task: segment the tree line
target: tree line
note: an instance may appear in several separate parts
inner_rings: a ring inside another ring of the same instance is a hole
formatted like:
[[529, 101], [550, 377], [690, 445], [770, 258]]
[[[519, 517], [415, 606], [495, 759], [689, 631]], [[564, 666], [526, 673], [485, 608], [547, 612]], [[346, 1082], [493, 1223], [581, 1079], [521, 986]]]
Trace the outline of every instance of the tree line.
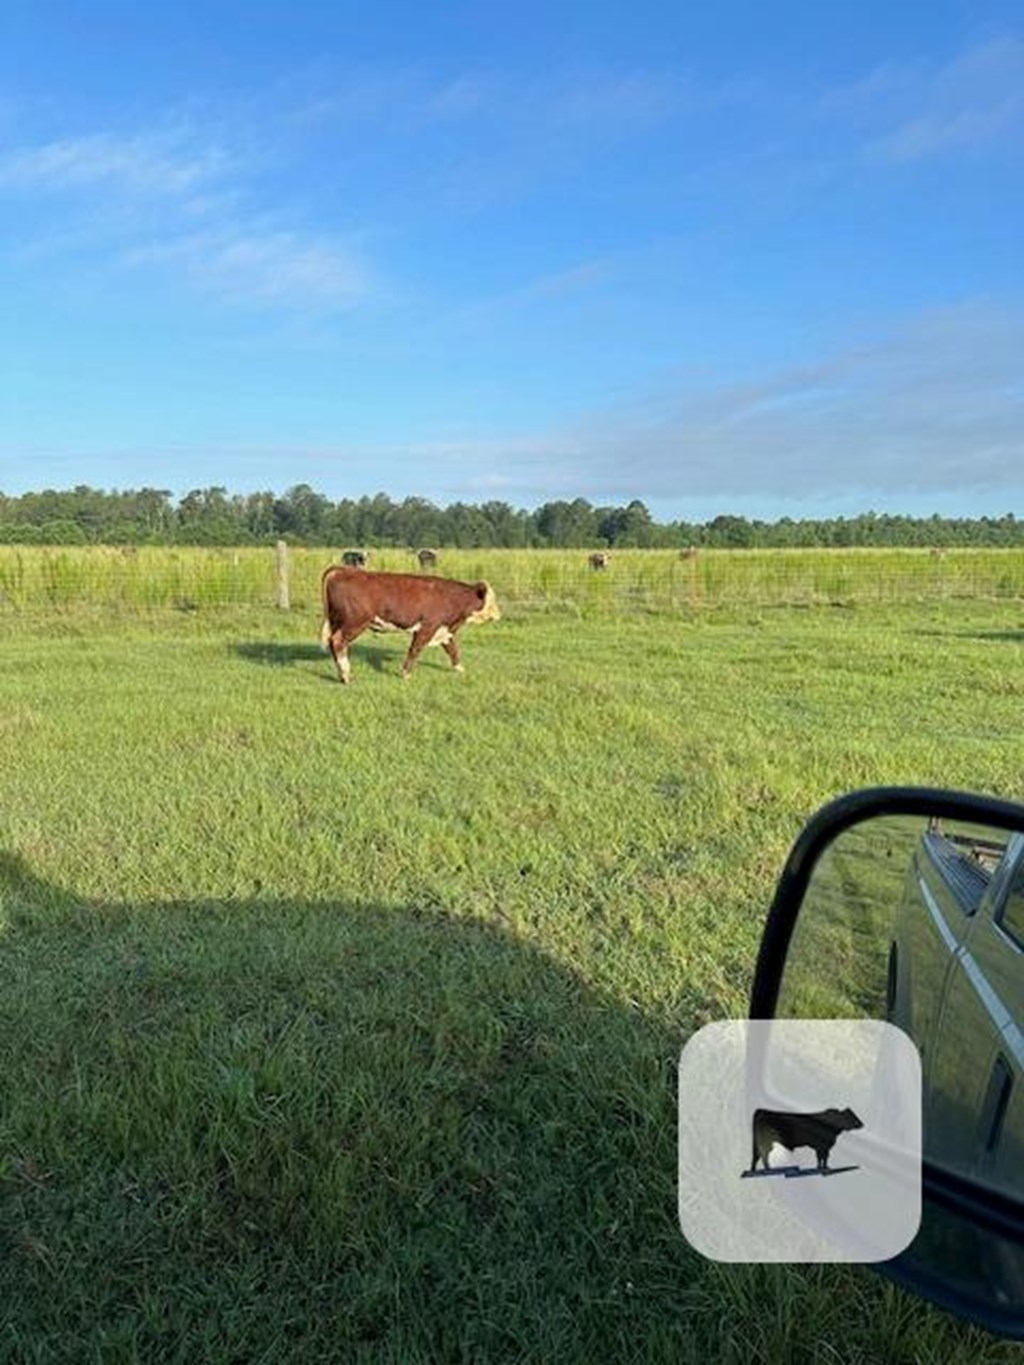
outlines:
[[225, 545], [268, 544], [282, 538], [297, 544], [330, 546], [660, 548], [708, 547], [712, 548], [850, 546], [1004, 546], [1024, 544], [1024, 522], [1012, 514], [980, 518], [918, 517], [870, 512], [847, 518], [758, 520], [722, 514], [705, 523], [656, 522], [643, 502], [635, 499], [624, 506], [595, 506], [583, 498], [548, 502], [530, 511], [500, 501], [440, 506], [418, 496], [396, 501], [384, 494], [334, 502], [304, 483], [281, 493], [230, 494], [222, 485], [192, 490], [176, 501], [168, 489], [105, 491], [83, 486], [6, 496], [0, 493], [0, 542], [28, 544], [170, 544]]

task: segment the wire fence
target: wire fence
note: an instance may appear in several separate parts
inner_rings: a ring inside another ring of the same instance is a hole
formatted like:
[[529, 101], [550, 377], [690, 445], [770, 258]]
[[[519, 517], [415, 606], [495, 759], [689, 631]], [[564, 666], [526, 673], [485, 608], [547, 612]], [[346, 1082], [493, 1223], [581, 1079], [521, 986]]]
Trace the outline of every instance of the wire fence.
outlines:
[[[811, 549], [663, 551], [613, 551], [604, 567], [594, 568], [586, 550], [440, 550], [435, 573], [468, 581], [487, 579], [494, 588], [503, 611], [556, 612], [578, 616], [650, 613], [694, 613], [730, 607], [841, 605], [961, 599], [1024, 599], [1024, 548], [936, 549]], [[341, 558], [339, 548], [63, 547], [0, 546], [0, 617], [95, 608], [133, 614], [169, 610], [192, 612], [238, 607], [271, 608], [287, 603], [290, 612], [318, 614], [321, 571]], [[415, 556], [403, 549], [370, 549], [368, 568], [393, 572], [421, 572]]]

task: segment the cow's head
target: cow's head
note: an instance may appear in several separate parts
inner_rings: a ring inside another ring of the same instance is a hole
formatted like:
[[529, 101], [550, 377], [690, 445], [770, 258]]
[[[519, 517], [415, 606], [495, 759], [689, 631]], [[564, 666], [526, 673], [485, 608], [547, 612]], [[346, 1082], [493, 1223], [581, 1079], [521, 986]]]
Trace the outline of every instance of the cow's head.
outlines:
[[843, 1110], [832, 1109], [828, 1111], [830, 1122], [838, 1130], [850, 1130], [863, 1128], [862, 1122], [850, 1107]]
[[497, 621], [501, 619], [501, 613], [493, 589], [484, 580], [473, 585], [480, 601], [480, 607], [471, 613], [467, 619], [471, 623], [483, 623], [489, 621]]

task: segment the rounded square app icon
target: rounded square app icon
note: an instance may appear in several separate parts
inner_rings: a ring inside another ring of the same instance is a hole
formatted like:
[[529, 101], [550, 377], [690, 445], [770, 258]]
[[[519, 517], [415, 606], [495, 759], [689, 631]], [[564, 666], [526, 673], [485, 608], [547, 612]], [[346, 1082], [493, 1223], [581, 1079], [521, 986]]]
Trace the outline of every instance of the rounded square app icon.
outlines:
[[907, 1035], [891, 1024], [873, 1020], [796, 1020], [723, 1020], [705, 1026], [683, 1047], [678, 1070], [678, 1212], [682, 1232], [693, 1247], [711, 1260], [756, 1262], [870, 1262], [890, 1259], [906, 1248], [918, 1232], [921, 1210], [921, 1071], [918, 1051]]

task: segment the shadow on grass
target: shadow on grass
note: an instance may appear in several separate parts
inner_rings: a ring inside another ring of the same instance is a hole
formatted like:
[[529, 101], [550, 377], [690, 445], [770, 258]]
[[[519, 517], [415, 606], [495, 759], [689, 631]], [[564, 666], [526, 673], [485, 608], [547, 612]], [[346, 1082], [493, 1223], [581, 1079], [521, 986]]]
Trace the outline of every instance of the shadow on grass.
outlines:
[[921, 629], [910, 632], [922, 636], [937, 638], [955, 638], [971, 640], [995, 642], [1024, 643], [1024, 628], [1017, 630], [953, 630]]
[[985, 641], [1024, 643], [1024, 629], [1004, 631], [987, 630], [970, 632], [959, 632], [963, 638]]
[[676, 1226], [675, 1073], [681, 1038], [665, 1023], [590, 985], [574, 969], [500, 926], [425, 909], [274, 899], [126, 904], [91, 901], [39, 879], [22, 859], [0, 857], [0, 1285], [3, 1337], [19, 1360], [342, 1361], [781, 1360], [814, 1320], [814, 1342], [842, 1343], [872, 1359], [886, 1334], [923, 1332], [923, 1358], [994, 1359], [961, 1326], [845, 1267], [818, 1267], [811, 1283], [799, 1268], [711, 1265], [688, 1250]]
[[10, 1339], [47, 1341], [52, 1352], [156, 1360], [169, 1340], [182, 1360], [341, 1359], [586, 1359], [623, 1352], [638, 1333], [664, 1338], [665, 1353], [683, 1358], [690, 1330], [669, 1310], [675, 1291], [700, 1272], [675, 1223], [673, 1081], [679, 1040], [503, 928], [425, 910], [267, 899], [127, 905], [85, 901], [36, 878], [22, 860], [0, 856], [0, 947], [3, 1123], [0, 1127], [0, 1287]]
[[296, 663], [316, 661], [331, 663], [330, 655], [317, 644], [311, 643], [251, 641], [234, 644], [230, 647], [231, 651], [246, 661], [276, 667], [285, 667]]
[[[231, 652], [249, 662], [272, 667], [287, 667], [302, 663], [317, 662], [325, 665], [325, 675], [332, 681], [338, 680], [331, 655], [317, 644], [288, 642], [250, 641], [230, 645]], [[360, 667], [368, 667], [378, 673], [399, 673], [406, 650], [389, 649], [369, 641], [357, 641], [348, 648], [354, 675]], [[427, 651], [417, 660], [414, 671], [435, 668], [452, 671], [447, 658], [443, 656], [433, 659], [425, 656], [440, 653], [439, 649]]]

